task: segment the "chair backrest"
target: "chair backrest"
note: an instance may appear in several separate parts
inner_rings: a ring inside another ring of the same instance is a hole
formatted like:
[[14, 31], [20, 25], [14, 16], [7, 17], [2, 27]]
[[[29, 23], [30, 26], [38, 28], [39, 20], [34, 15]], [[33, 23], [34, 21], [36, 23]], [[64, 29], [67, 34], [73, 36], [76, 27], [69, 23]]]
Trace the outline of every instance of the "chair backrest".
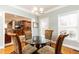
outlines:
[[25, 38], [28, 39], [32, 39], [32, 35], [31, 31], [26, 31], [25, 34]]
[[13, 38], [13, 40], [15, 51], [17, 54], [21, 54], [22, 53], [22, 49], [20, 40], [18, 36], [16, 34]]
[[51, 41], [52, 35], [53, 30], [45, 30], [45, 37], [46, 39], [50, 39]]
[[64, 38], [68, 36], [69, 34], [65, 35], [59, 35], [58, 39], [57, 40], [55, 50], [55, 54], [61, 54], [61, 50]]

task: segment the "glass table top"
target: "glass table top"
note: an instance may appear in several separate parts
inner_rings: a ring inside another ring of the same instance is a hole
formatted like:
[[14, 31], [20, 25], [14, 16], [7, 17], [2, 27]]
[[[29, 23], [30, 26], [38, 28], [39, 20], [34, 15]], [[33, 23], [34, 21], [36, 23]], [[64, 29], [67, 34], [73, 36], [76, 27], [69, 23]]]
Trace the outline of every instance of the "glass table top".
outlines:
[[49, 42], [50, 40], [44, 38], [46, 37], [41, 36], [32, 36], [32, 39], [29, 39], [25, 41], [31, 44], [37, 44], [35, 43], [41, 44]]

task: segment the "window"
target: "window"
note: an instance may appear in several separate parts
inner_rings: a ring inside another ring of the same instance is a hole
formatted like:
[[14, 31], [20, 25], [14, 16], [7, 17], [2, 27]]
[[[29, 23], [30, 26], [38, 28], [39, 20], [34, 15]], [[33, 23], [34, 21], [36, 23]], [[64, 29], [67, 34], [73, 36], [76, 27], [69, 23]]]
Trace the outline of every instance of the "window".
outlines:
[[79, 12], [71, 12], [73, 13], [69, 13], [59, 16], [58, 17], [58, 25], [59, 29], [58, 30], [59, 34], [63, 32], [66, 32], [70, 34], [67, 38], [69, 40], [78, 41], [78, 18]]

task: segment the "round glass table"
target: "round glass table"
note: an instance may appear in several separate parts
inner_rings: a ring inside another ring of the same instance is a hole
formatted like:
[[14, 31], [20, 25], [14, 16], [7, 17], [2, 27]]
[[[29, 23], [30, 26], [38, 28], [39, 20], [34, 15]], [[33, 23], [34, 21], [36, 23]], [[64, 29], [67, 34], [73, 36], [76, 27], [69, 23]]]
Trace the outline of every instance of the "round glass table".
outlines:
[[49, 40], [44, 38], [45, 37], [39, 36], [33, 36], [32, 39], [30, 39], [26, 40], [27, 43], [33, 45], [31, 46], [36, 46], [38, 49], [46, 45], [47, 42], [49, 42]]

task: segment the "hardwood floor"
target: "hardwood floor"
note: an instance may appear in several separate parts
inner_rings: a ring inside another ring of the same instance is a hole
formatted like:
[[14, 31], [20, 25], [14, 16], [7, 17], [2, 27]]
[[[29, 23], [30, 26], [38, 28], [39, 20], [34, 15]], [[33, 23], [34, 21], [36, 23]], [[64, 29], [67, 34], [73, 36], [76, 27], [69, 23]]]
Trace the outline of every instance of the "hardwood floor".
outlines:
[[[62, 51], [63, 54], [79, 54], [79, 51], [73, 49], [68, 47], [63, 46], [61, 51]], [[53, 43], [50, 45], [53, 47], [55, 47], [55, 44]]]
[[[0, 54], [11, 54], [14, 50], [14, 45], [12, 43], [11, 45], [5, 46], [5, 48], [4, 49], [0, 49]], [[26, 44], [23, 42], [22, 45], [22, 47]]]
[[[14, 50], [14, 46], [12, 45], [8, 45], [10, 46], [6, 46], [4, 49], [0, 49], [0, 54], [11, 54]], [[71, 48], [65, 47], [63, 45], [62, 49], [62, 53], [65, 54], [79, 54], [79, 51], [77, 51]], [[55, 47], [55, 44], [53, 42], [51, 46], [54, 47]], [[26, 45], [24, 44], [26, 43], [22, 43], [22, 46]]]

